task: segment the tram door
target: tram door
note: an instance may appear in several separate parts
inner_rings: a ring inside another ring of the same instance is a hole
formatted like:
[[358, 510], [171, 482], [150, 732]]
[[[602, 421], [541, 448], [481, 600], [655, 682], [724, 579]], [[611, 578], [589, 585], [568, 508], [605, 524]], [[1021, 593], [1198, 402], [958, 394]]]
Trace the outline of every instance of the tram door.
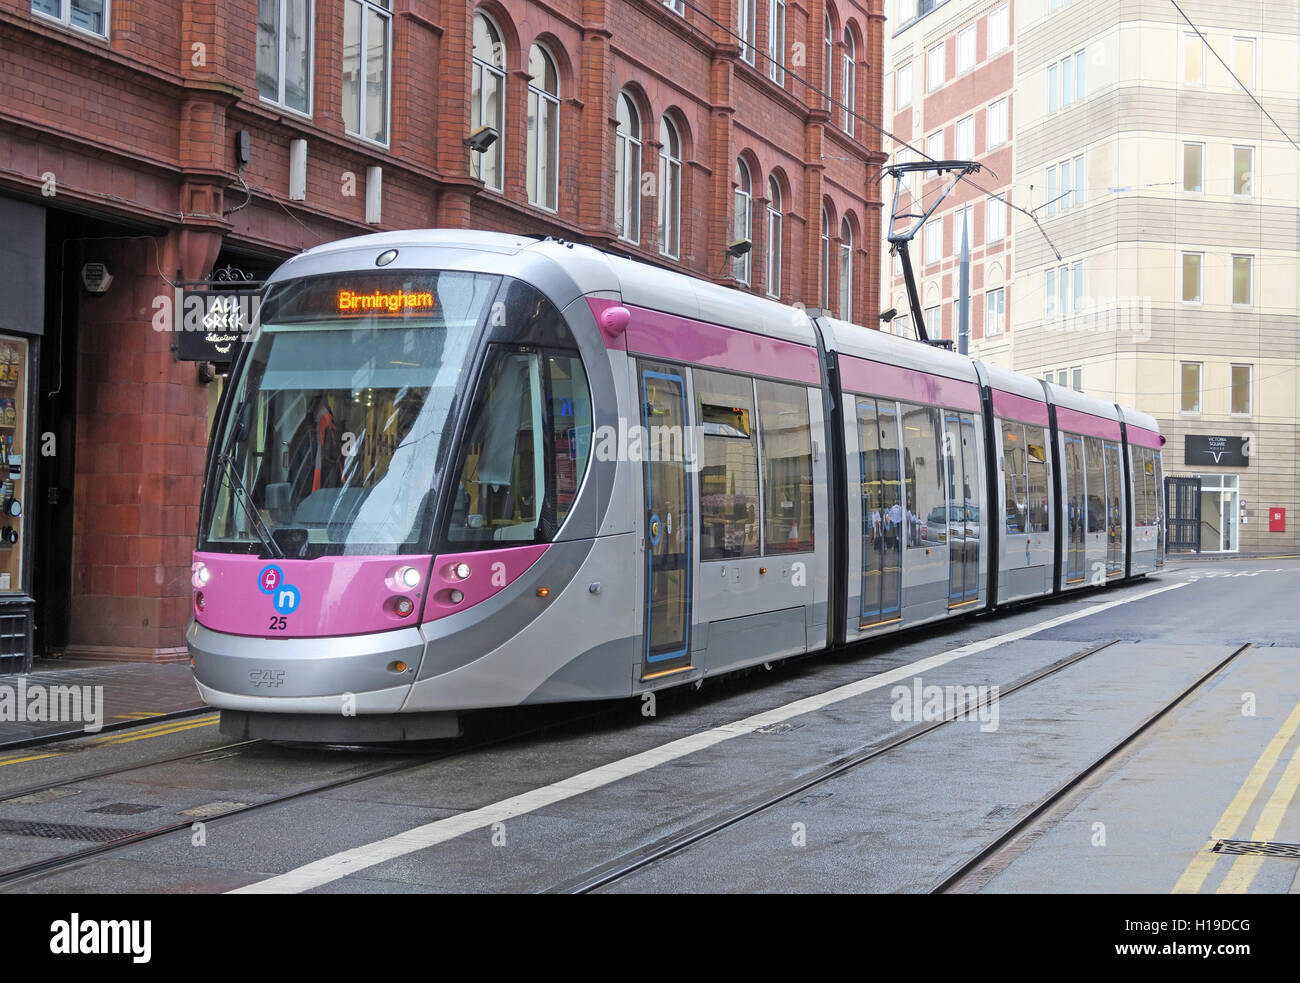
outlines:
[[1065, 454], [1065, 497], [1067, 513], [1066, 536], [1066, 579], [1069, 584], [1084, 580], [1085, 554], [1084, 525], [1085, 515], [1083, 452], [1083, 438], [1066, 434], [1064, 438]]
[[949, 606], [966, 603], [978, 597], [979, 519], [979, 498], [977, 491], [980, 485], [976, 462], [974, 418], [968, 414], [946, 413], [945, 418], [945, 447], [949, 478], [947, 539], [949, 550]]
[[1106, 566], [1107, 576], [1115, 576], [1123, 573], [1124, 553], [1124, 538], [1122, 476], [1120, 449], [1117, 443], [1106, 442], [1103, 448], [1105, 460], [1106, 482], [1107, 537], [1108, 544]]
[[862, 398], [858, 400], [859, 439], [862, 481], [862, 578], [861, 623], [863, 627], [896, 620], [900, 617], [901, 573], [902, 504], [896, 409], [893, 403]]
[[671, 366], [642, 362], [640, 366], [644, 473], [644, 513], [643, 532], [646, 559], [645, 634], [643, 678], [666, 673], [690, 664], [691, 564], [692, 553], [689, 474], [687, 468], [687, 417], [686, 386], [681, 370]]

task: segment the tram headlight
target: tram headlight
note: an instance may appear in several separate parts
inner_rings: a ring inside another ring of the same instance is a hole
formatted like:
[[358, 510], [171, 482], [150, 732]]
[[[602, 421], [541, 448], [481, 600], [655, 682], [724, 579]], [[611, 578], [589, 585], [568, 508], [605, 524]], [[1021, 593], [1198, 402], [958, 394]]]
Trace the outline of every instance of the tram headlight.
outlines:
[[192, 583], [195, 588], [202, 588], [210, 582], [211, 572], [204, 562], [199, 561], [192, 564]]
[[464, 562], [459, 562], [452, 567], [452, 572], [456, 579], [461, 580], [465, 580], [469, 578], [472, 572], [468, 563]]
[[399, 569], [395, 576], [396, 581], [404, 587], [408, 589], [413, 589], [419, 586], [421, 582], [421, 575], [419, 571], [413, 567], [406, 566]]
[[400, 597], [394, 601], [394, 610], [397, 615], [401, 617], [406, 617], [410, 615], [414, 609], [414, 603], [410, 598]]
[[201, 591], [197, 591], [195, 597], [195, 607], [201, 612], [206, 609], [206, 600], [204, 595]]

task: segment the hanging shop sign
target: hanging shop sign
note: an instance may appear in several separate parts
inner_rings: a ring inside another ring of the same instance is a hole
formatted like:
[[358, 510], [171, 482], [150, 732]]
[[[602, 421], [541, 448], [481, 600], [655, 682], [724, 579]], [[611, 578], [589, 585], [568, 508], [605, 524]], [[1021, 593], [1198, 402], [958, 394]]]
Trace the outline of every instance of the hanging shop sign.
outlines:
[[242, 343], [247, 339], [255, 321], [262, 294], [262, 284], [237, 270], [226, 268], [207, 280], [177, 283], [171, 296], [161, 295], [154, 300], [153, 330], [173, 332], [175, 336], [173, 348], [179, 360], [228, 364], [234, 360]]

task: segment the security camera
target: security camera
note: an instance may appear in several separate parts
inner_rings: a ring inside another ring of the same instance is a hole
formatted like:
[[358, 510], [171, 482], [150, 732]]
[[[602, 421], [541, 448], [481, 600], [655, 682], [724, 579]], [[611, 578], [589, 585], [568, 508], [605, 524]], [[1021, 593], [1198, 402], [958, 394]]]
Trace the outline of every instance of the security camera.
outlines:
[[887, 323], [892, 322], [898, 315], [898, 310], [892, 307], [880, 314], [880, 321]]
[[740, 239], [729, 244], [726, 250], [726, 255], [733, 258], [738, 258], [748, 253], [752, 247], [752, 242], [748, 239]]
[[484, 153], [494, 144], [498, 137], [498, 132], [495, 128], [488, 125], [483, 125], [476, 129], [464, 142], [474, 153]]
[[92, 294], [101, 295], [107, 292], [113, 281], [113, 277], [108, 271], [104, 263], [92, 262], [84, 265], [81, 272], [82, 281], [87, 291]]

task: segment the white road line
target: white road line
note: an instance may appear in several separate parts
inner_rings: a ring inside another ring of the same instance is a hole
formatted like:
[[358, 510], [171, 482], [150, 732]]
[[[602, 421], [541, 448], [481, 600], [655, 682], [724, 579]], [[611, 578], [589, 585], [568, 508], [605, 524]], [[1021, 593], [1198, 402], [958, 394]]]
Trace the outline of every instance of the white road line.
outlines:
[[670, 742], [660, 746], [480, 808], [440, 820], [365, 845], [337, 853], [276, 876], [234, 890], [228, 893], [298, 893], [329, 883], [371, 867], [532, 812], [616, 782], [729, 740], [904, 680], [955, 661], [1122, 605], [1186, 586], [1185, 581], [1104, 603], [1089, 605], [1048, 620], [913, 662], [752, 716]]

